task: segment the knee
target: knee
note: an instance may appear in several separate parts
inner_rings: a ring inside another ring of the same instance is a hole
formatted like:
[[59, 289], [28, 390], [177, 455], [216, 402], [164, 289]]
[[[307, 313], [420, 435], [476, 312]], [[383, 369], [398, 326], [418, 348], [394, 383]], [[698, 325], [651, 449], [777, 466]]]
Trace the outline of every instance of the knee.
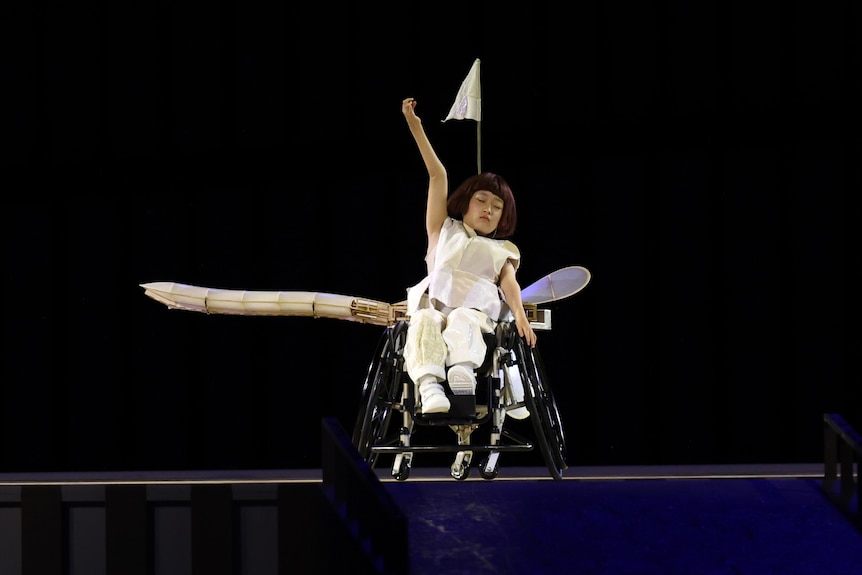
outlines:
[[476, 334], [493, 331], [493, 327], [490, 322], [487, 315], [477, 310], [466, 308], [456, 308], [450, 312], [446, 320], [447, 329], [451, 328], [454, 331], [476, 333]]
[[417, 328], [429, 323], [438, 326], [438, 328], [442, 328], [444, 317], [442, 313], [434, 309], [422, 309], [412, 314], [410, 321], [410, 327], [417, 327]]
[[468, 308], [462, 308], [454, 308], [449, 314], [448, 318], [450, 322], [464, 321], [471, 322], [475, 321], [475, 310]]

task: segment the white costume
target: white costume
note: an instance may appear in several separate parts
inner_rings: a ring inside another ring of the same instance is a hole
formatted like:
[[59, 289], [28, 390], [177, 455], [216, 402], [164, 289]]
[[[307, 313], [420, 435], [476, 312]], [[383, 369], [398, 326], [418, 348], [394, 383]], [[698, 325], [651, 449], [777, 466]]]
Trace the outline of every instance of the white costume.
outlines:
[[[405, 348], [406, 369], [414, 383], [431, 374], [438, 382], [447, 378], [446, 367], [458, 364], [471, 365], [474, 370], [482, 365], [487, 352], [482, 333], [491, 333], [500, 319], [509, 314], [499, 283], [502, 268], [508, 260], [517, 268], [520, 262], [520, 252], [512, 242], [480, 236], [471, 228], [458, 220], [447, 218], [443, 224], [437, 244], [431, 247], [426, 258], [428, 274], [422, 281], [408, 290], [408, 313], [410, 320]], [[453, 393], [471, 394], [475, 385], [457, 387], [449, 377]]]

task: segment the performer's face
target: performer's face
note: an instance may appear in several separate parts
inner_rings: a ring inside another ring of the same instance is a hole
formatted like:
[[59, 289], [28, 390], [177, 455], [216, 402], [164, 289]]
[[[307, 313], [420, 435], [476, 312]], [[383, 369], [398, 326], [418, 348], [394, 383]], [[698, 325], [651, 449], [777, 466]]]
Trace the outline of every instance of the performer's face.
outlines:
[[499, 224], [500, 219], [504, 208], [504, 204], [503, 200], [492, 193], [484, 190], [479, 190], [474, 193], [470, 200], [467, 211], [463, 217], [463, 221], [481, 235], [489, 236], [493, 234]]

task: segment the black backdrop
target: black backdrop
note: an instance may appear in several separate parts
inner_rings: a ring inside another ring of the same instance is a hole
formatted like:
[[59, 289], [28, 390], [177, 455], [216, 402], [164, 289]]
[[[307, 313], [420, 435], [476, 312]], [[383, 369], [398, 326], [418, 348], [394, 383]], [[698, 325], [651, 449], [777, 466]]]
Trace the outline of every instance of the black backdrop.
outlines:
[[[138, 284], [159, 280], [235, 289], [322, 291], [396, 302], [423, 273], [425, 173], [399, 109], [403, 96], [418, 98], [418, 110], [455, 184], [481, 166], [507, 176], [518, 198], [519, 226], [514, 239], [525, 255], [519, 275], [523, 286], [561, 266], [580, 264], [592, 270], [593, 282], [577, 296], [552, 305], [553, 330], [540, 334], [539, 347], [559, 403], [572, 465], [803, 462], [822, 459], [822, 413], [835, 412], [862, 426], [862, 306], [860, 302], [860, 10], [854, 1], [649, 2], [503, 3], [317, 4], [225, 1], [195, 5], [88, 3], [8, 9], [3, 19], [4, 71], [2, 378], [0, 385], [0, 471], [231, 468], [301, 468], [318, 466], [320, 419], [332, 415], [352, 430], [362, 379], [383, 328], [330, 319], [211, 316], [169, 309], [146, 297]], [[441, 122], [476, 57], [482, 60], [483, 121]]]

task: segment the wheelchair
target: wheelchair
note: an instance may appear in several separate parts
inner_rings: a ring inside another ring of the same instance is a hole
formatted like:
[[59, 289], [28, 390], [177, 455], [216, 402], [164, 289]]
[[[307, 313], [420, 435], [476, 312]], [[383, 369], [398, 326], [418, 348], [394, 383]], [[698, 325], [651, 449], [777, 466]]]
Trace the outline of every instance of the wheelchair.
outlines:
[[[406, 301], [393, 304], [352, 296], [321, 292], [229, 290], [169, 282], [150, 282], [141, 285], [146, 295], [170, 308], [214, 314], [327, 317], [385, 327], [369, 366], [361, 393], [361, 403], [352, 434], [352, 442], [362, 457], [373, 469], [382, 455], [393, 455], [392, 476], [400, 482], [409, 478], [414, 455], [421, 453], [455, 453], [450, 469], [452, 477], [462, 481], [469, 476], [474, 454], [484, 454], [477, 470], [484, 480], [498, 477], [501, 453], [539, 450], [553, 479], [560, 480], [568, 463], [562, 422], [538, 350], [528, 346], [520, 336], [508, 310], [499, 319], [494, 332], [485, 336], [487, 351], [483, 364], [475, 371], [477, 382], [475, 395], [457, 395], [443, 382], [452, 407], [448, 413], [423, 414], [417, 401], [417, 387], [406, 372], [404, 352], [409, 321]], [[534, 330], [551, 330], [551, 310], [537, 308], [537, 304], [558, 301], [579, 292], [591, 280], [589, 270], [580, 266], [570, 266], [553, 272], [522, 290], [524, 308]], [[421, 439], [423, 430], [449, 427], [455, 434], [457, 441], [440, 444], [413, 441]], [[534, 433], [532, 442], [507, 424], [522, 407], [527, 409]], [[481, 428], [489, 439], [483, 443], [473, 443], [473, 433]]]
[[[379, 340], [362, 387], [360, 408], [352, 435], [354, 445], [369, 466], [375, 468], [383, 455], [392, 455], [391, 475], [400, 482], [409, 479], [414, 456], [423, 453], [455, 453], [449, 472], [456, 481], [469, 478], [475, 454], [483, 454], [477, 468], [481, 477], [490, 481], [499, 475], [501, 453], [539, 450], [553, 479], [561, 480], [563, 471], [568, 468], [564, 433], [560, 415], [537, 348], [530, 348], [518, 334], [514, 321], [510, 319], [498, 322], [494, 333], [486, 334], [487, 353], [483, 365], [476, 370], [477, 382], [475, 395], [454, 395], [446, 382], [442, 383], [452, 406], [448, 413], [423, 414], [417, 403], [417, 387], [405, 371], [404, 350], [409, 320], [405, 317], [386, 328]], [[528, 410], [534, 433], [533, 442], [507, 425], [508, 412], [523, 407]], [[416, 442], [431, 427], [447, 427], [455, 433], [455, 439], [449, 443], [437, 444]], [[534, 321], [545, 316], [550, 320], [550, 311], [524, 305], [534, 329], [550, 329], [550, 322]], [[482, 426], [487, 432], [488, 442], [473, 444], [473, 433]], [[516, 390], [523, 386], [523, 400], [518, 401]]]

